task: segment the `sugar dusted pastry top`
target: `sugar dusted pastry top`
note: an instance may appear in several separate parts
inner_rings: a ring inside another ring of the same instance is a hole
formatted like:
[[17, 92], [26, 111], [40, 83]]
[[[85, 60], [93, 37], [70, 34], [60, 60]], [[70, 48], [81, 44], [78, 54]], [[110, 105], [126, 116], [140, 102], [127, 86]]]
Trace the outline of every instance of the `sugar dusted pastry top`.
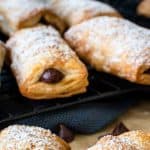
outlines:
[[[105, 53], [101, 55], [107, 55], [108, 57], [107, 50], [111, 48], [115, 49], [112, 53], [109, 51], [110, 58], [106, 60], [109, 62], [105, 64], [116, 63], [121, 63], [125, 60], [126, 64], [134, 67], [130, 69], [137, 71], [143, 64], [147, 70], [150, 66], [150, 30], [147, 29], [139, 26], [127, 20], [121, 18], [109, 17], [98, 17], [85, 22], [84, 22], [69, 29], [65, 35], [66, 39], [71, 43], [72, 47], [77, 48], [77, 53], [78, 51], [81, 53], [85, 53], [94, 48], [90, 47], [94, 42], [95, 44], [94, 49], [98, 50], [94, 52], [94, 56], [95, 58], [100, 57], [99, 48], [99, 47], [103, 47], [104, 50], [105, 48]], [[84, 48], [80, 47], [78, 47], [79, 43], [82, 45], [83, 40], [84, 42]], [[108, 67], [106, 70], [109, 69]], [[102, 42], [105, 41], [105, 43]]]
[[47, 5], [46, 0], [18, 0], [20, 1], [16, 0], [1, 0], [0, 3], [0, 12], [4, 13], [6, 15], [5, 17], [7, 18], [8, 22], [16, 22], [16, 25], [20, 20], [24, 20], [28, 18], [25, 17], [31, 16], [35, 14], [36, 14], [36, 12], [40, 11], [46, 8], [48, 8]]
[[59, 141], [58, 137], [54, 134], [52, 134], [50, 130], [47, 130], [39, 127], [19, 125], [12, 125], [14, 126], [10, 126], [2, 131], [0, 134], [0, 150], [39, 150], [68, 150], [70, 149], [68, 145], [62, 140]]
[[115, 9], [108, 5], [102, 2], [93, 0], [51, 0], [50, 3], [51, 10], [56, 13], [56, 14], [67, 22], [67, 24], [72, 25], [77, 24], [87, 19], [100, 15], [106, 15], [114, 14], [119, 16], [118, 12]]
[[120, 135], [119, 136], [115, 136], [109, 135], [102, 138], [97, 142], [97, 144], [87, 150], [149, 150], [150, 146], [150, 133], [145, 133], [141, 131], [129, 131], [131, 132], [127, 132]]
[[[23, 17], [22, 16], [23, 13], [24, 15], [29, 13], [31, 9], [32, 10], [33, 8], [37, 8], [40, 9], [44, 7], [46, 7], [46, 3], [45, 2], [47, 1], [43, 0], [42, 1], [40, 0], [19, 0], [21, 1], [15, 0], [1, 0], [0, 5], [1, 3], [0, 9], [1, 7], [2, 11], [3, 11], [5, 7], [5, 12], [6, 10], [10, 12], [10, 14], [9, 15], [15, 19], [19, 17]], [[13, 13], [11, 13], [12, 10]], [[9, 17], [8, 15], [7, 17]], [[20, 7], [21, 6], [23, 7]]]
[[[64, 62], [73, 57], [77, 58], [76, 57], [76, 55], [60, 36], [60, 35], [53, 27], [49, 26], [38, 26], [40, 27], [36, 27], [28, 29], [23, 29], [19, 31], [7, 42], [7, 46], [11, 48], [12, 50], [11, 56], [14, 60], [11, 66], [15, 71], [15, 68], [19, 68], [20, 72], [16, 73], [19, 74], [21, 73], [20, 79], [18, 75], [17, 77], [18, 81], [22, 81], [31, 71], [30, 67], [34, 66], [36, 64], [43, 64], [47, 62], [47, 61], [52, 64], [53, 64], [58, 61], [60, 62], [60, 61]], [[23, 55], [18, 57], [18, 56], [17, 52], [23, 54]], [[18, 65], [18, 59], [20, 59], [22, 63]], [[26, 58], [28, 58], [28, 61], [26, 61]], [[30, 49], [31, 50], [26, 50], [26, 49]], [[21, 69], [24, 68], [24, 71]]]

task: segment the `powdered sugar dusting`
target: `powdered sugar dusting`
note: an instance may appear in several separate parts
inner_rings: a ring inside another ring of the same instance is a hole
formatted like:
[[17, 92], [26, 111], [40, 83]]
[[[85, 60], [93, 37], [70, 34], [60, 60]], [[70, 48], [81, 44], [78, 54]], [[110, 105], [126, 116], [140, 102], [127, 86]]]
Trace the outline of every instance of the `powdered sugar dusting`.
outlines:
[[150, 145], [150, 134], [145, 134], [144, 132], [140, 131], [131, 131], [126, 133], [125, 133], [118, 136], [115, 136], [109, 135], [102, 138], [97, 142], [97, 144], [87, 150], [148, 150], [148, 149]]
[[115, 14], [117, 13], [115, 9], [108, 5], [103, 3], [104, 2], [98, 2], [94, 0], [51, 0], [50, 3], [51, 10], [57, 14], [60, 17], [64, 20], [70, 25], [76, 24], [80, 22], [89, 18], [91, 18], [98, 15], [107, 13], [110, 14]]
[[0, 135], [0, 150], [20, 150], [24, 149], [35, 150], [61, 150], [62, 148], [60, 144], [55, 139], [55, 135], [51, 133], [51, 131], [50, 130], [46, 130], [42, 128], [38, 127], [36, 127], [30, 126], [32, 127], [21, 125], [14, 125], [5, 129]]
[[[89, 56], [90, 58], [95, 59], [104, 63], [102, 70], [108, 70], [108, 73], [110, 68], [106, 66], [112, 64], [121, 64], [120, 68], [118, 68], [118, 71], [121, 70], [127, 66], [133, 66], [130, 71], [129, 75], [130, 75], [132, 71], [131, 70], [135, 71], [135, 75], [137, 73], [138, 69], [139, 68], [143, 65], [148, 66], [150, 66], [150, 30], [140, 27], [124, 19], [112, 17], [98, 17], [90, 20], [73, 27], [67, 32], [65, 36], [67, 40], [71, 43], [73, 47], [78, 48], [76, 49], [79, 53], [82, 51], [87, 52], [91, 50], [92, 48], [92, 55]], [[76, 46], [81, 42], [81, 44], [84, 40], [84, 45], [80, 47]], [[120, 76], [125, 76], [123, 75], [125, 74], [120, 72]], [[132, 79], [135, 80], [136, 76], [133, 76]], [[126, 66], [122, 66], [123, 63]]]
[[17, 54], [22, 53], [23, 58], [26, 59], [27, 56], [30, 56], [31, 58], [38, 55], [41, 55], [41, 52], [44, 56], [46, 52], [47, 53], [51, 60], [56, 59], [67, 59], [71, 57], [74, 54], [67, 44], [64, 41], [59, 34], [53, 27], [49, 26], [49, 27], [44, 26], [40, 26], [38, 27], [32, 28], [20, 31], [19, 33], [14, 36], [15, 40], [15, 43], [12, 48], [14, 48]]
[[28, 14], [32, 13], [34, 9], [38, 10], [42, 9], [47, 8], [47, 4], [46, 1], [48, 0], [41, 0], [43, 1], [39, 0], [1, 0], [0, 4], [1, 3], [0, 7], [2, 12], [5, 12], [6, 17], [10, 19], [11, 20], [16, 19], [20, 18], [19, 19]]
[[75, 54], [71, 49], [65, 42], [54, 28], [50, 26], [37, 26], [39, 27], [30, 28], [19, 31], [8, 41], [7, 45], [11, 50], [11, 56], [12, 62], [13, 62], [11, 66], [13, 70], [17, 70], [19, 75], [17, 78], [19, 81], [24, 79], [29, 75], [33, 68], [37, 65], [43, 64], [43, 66], [47, 64], [47, 63], [53, 65], [58, 60], [64, 62], [71, 58], [75, 56]]
[[113, 136], [109, 135], [107, 136], [106, 136], [99, 141], [96, 145], [88, 149], [89, 150], [141, 150], [137, 148], [136, 147], [135, 145], [130, 145], [129, 143], [123, 142], [122, 141], [120, 138]]

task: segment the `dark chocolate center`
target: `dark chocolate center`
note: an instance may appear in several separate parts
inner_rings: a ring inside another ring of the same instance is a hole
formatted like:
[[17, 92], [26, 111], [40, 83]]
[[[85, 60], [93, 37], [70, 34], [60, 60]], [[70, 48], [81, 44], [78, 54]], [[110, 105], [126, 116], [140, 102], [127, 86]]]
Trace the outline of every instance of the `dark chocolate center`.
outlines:
[[40, 80], [41, 81], [47, 83], [57, 83], [63, 79], [64, 78], [64, 74], [56, 69], [52, 68], [45, 70], [43, 74], [41, 75]]
[[144, 74], [150, 74], [150, 68], [146, 70], [145, 69]]

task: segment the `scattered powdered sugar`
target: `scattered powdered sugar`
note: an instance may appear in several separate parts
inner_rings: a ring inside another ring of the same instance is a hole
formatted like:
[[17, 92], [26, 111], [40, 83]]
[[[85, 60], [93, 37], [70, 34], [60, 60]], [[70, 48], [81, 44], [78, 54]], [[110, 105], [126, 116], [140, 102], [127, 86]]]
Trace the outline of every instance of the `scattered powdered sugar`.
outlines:
[[109, 135], [102, 138], [92, 147], [87, 150], [113, 150], [111, 149], [116, 150], [148, 150], [150, 146], [150, 134], [142, 132], [143, 131], [138, 130], [136, 131], [132, 131], [124, 133], [118, 136], [115, 136]]
[[71, 58], [75, 56], [75, 54], [71, 49], [61, 37], [59, 34], [53, 27], [49, 26], [39, 26], [37, 27], [24, 29], [20, 31], [19, 31], [7, 42], [7, 46], [11, 49], [11, 55], [12, 63], [11, 67], [16, 71], [18, 72], [19, 76], [17, 76], [17, 79], [20, 80], [26, 79], [26, 76], [28, 76], [34, 67], [37, 65], [43, 64], [44, 67], [47, 63], [53, 65], [56, 61], [63, 62], [64, 62]]
[[33, 10], [44, 9], [42, 8], [47, 8], [47, 4], [45, 0], [18, 0], [1, 0], [1, 4], [0, 7], [1, 11], [5, 14], [5, 16], [11, 20], [21, 18], [25, 16], [27, 15], [25, 14], [29, 14], [33, 12]]
[[103, 150], [107, 149], [108, 150], [113, 150], [111, 149], [116, 150], [147, 150], [149, 148], [150, 144], [150, 135], [148, 134], [143, 133], [145, 132], [139, 131], [129, 131], [131, 132], [127, 132], [118, 136], [116, 136], [108, 135], [100, 139], [97, 143], [97, 144], [87, 150]]
[[97, 144], [87, 150], [113, 150], [111, 149], [116, 150], [139, 150], [141, 149], [137, 149], [134, 145], [131, 145], [125, 142], [122, 142], [120, 138], [110, 135], [104, 137], [98, 142], [97, 143]]
[[48, 149], [53, 150], [61, 150], [61, 146], [59, 142], [56, 141], [54, 133], [53, 135], [50, 130], [47, 130], [39, 127], [19, 125], [13, 125], [3, 130], [0, 135], [0, 150], [5, 150], [3, 149], [12, 150], [30, 149], [35, 150], [44, 150]]
[[115, 63], [133, 66], [134, 70], [136, 70], [143, 65], [150, 66], [150, 30], [141, 27], [126, 20], [121, 18], [109, 17], [98, 17], [82, 23], [73, 27], [67, 32], [65, 36], [67, 40], [71, 43], [73, 47], [77, 48], [77, 51], [82, 49], [78, 46], [78, 45], [84, 41], [85, 44], [81, 46], [83, 51], [90, 51], [92, 48], [93, 54], [93, 56], [91, 55], [88, 57], [93, 57], [99, 60], [103, 60], [103, 64], [108, 64]]
[[102, 2], [98, 2], [94, 0], [51, 0], [50, 3], [51, 10], [57, 14], [57, 15], [63, 19], [70, 25], [76, 24], [88, 18], [89, 18], [102, 14], [106, 13], [110, 14], [111, 13], [117, 13], [115, 9], [108, 5]]
[[29, 56], [32, 60], [34, 57], [35, 56], [47, 53], [49, 53], [49, 56], [51, 60], [56, 59], [67, 59], [71, 57], [74, 54], [70, 47], [69, 47], [54, 28], [50, 26], [46, 27], [47, 26], [41, 26], [33, 28], [23, 30], [14, 36], [15, 40], [15, 44], [14, 47], [11, 48], [16, 50], [14, 51], [19, 54], [21, 53], [24, 59]]

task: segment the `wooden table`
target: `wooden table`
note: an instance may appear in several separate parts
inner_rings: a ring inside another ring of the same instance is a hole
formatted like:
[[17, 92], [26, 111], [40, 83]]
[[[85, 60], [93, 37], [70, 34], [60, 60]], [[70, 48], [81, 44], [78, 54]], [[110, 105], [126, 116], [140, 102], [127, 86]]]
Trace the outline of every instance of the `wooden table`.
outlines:
[[122, 121], [123, 121], [126, 126], [131, 130], [141, 129], [145, 131], [150, 131], [150, 100], [148, 101], [143, 101], [138, 104], [137, 105], [133, 107], [121, 117], [112, 124], [107, 127], [99, 132], [95, 134], [91, 135], [76, 135], [76, 137], [74, 141], [70, 144], [72, 148], [72, 150], [86, 150], [87, 147], [94, 144], [99, 136], [109, 132], [112, 131], [112, 130], [117, 123], [117, 122]]

